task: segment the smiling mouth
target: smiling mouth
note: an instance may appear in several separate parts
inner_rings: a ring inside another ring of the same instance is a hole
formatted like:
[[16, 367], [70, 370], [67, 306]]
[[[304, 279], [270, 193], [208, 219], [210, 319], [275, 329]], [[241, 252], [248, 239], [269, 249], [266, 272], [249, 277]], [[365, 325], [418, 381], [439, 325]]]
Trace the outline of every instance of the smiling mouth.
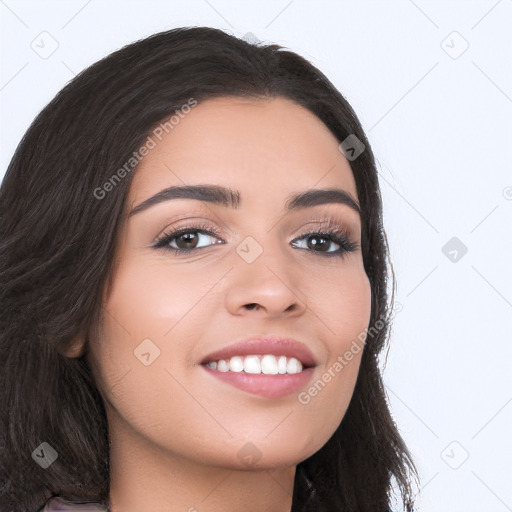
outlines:
[[297, 358], [270, 354], [255, 355], [251, 354], [245, 356], [232, 356], [231, 358], [205, 362], [201, 366], [213, 377], [244, 392], [262, 397], [266, 399], [276, 399], [283, 398], [298, 392], [306, 386], [313, 376], [314, 372], [314, 366], [305, 367]]
[[221, 372], [231, 372], [251, 374], [280, 375], [300, 373], [305, 369], [312, 367], [303, 363], [298, 359], [294, 357], [288, 357], [284, 355], [264, 354], [250, 354], [243, 356], [233, 356], [230, 358], [211, 361], [203, 364], [214, 370]]

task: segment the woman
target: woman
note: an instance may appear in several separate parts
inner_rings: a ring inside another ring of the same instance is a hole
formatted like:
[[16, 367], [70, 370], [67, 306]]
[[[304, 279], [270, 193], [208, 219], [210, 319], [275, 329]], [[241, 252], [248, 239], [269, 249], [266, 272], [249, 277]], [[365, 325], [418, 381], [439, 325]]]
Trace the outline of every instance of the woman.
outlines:
[[303, 58], [276, 45], [256, 46], [210, 27], [171, 29], [126, 46], [84, 70], [59, 93], [32, 123], [11, 161], [0, 190], [2, 243], [2, 341], [2, 511], [62, 510], [66, 500], [71, 510], [162, 510], [390, 511], [393, 482], [398, 485], [404, 510], [414, 510], [410, 478], [418, 477], [411, 457], [391, 417], [377, 360], [388, 335], [393, 301], [387, 295], [389, 260], [376, 167], [370, 145], [352, 108], [325, 76]]

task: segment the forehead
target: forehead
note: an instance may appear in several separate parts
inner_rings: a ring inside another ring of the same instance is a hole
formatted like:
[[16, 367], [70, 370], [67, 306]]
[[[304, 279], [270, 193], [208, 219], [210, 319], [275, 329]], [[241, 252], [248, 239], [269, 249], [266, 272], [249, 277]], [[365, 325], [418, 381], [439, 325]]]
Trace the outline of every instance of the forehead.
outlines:
[[310, 111], [285, 98], [261, 99], [247, 99], [235, 97], [223, 97], [203, 101], [175, 119], [173, 124], [161, 125], [158, 131], [149, 134], [155, 144], [141, 160], [131, 184], [128, 204], [132, 207], [161, 190], [172, 185], [219, 184], [241, 191], [241, 205], [257, 200], [282, 202], [282, 198], [295, 191], [313, 188], [338, 187], [348, 191], [356, 201], [357, 195], [354, 178], [348, 161], [338, 148], [339, 143], [326, 126]]

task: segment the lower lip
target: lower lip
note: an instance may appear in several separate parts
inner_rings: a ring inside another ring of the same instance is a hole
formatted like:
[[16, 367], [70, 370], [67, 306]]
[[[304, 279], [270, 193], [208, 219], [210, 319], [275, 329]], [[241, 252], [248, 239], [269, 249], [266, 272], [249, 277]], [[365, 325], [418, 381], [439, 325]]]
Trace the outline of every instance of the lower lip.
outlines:
[[202, 365], [205, 370], [212, 375], [222, 381], [232, 385], [244, 391], [254, 394], [269, 398], [279, 398], [293, 393], [298, 391], [305, 386], [312, 376], [314, 367], [307, 368], [298, 373], [292, 374], [251, 374], [243, 372], [222, 372], [211, 368], [205, 365]]

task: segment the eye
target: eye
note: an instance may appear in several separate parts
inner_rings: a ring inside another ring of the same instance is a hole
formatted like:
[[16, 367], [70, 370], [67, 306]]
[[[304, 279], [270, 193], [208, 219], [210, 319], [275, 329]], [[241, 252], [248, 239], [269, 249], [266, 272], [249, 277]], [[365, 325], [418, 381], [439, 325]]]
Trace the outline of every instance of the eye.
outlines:
[[164, 233], [153, 245], [153, 247], [170, 250], [177, 254], [189, 254], [198, 249], [205, 247], [205, 245], [200, 245], [201, 241], [201, 238], [217, 238], [217, 241], [212, 244], [206, 244], [206, 246], [221, 243], [225, 243], [222, 239], [218, 238], [219, 233], [209, 229], [209, 226], [201, 225], [189, 225], [191, 226], [186, 226], [169, 233]]
[[[306, 233], [293, 240], [292, 243], [302, 240], [307, 241], [299, 249], [306, 249], [321, 256], [328, 257], [340, 257], [357, 250], [359, 245], [353, 242], [347, 232], [342, 227], [329, 225], [333, 226], [324, 231], [318, 231]], [[334, 245], [339, 247], [330, 250]]]

